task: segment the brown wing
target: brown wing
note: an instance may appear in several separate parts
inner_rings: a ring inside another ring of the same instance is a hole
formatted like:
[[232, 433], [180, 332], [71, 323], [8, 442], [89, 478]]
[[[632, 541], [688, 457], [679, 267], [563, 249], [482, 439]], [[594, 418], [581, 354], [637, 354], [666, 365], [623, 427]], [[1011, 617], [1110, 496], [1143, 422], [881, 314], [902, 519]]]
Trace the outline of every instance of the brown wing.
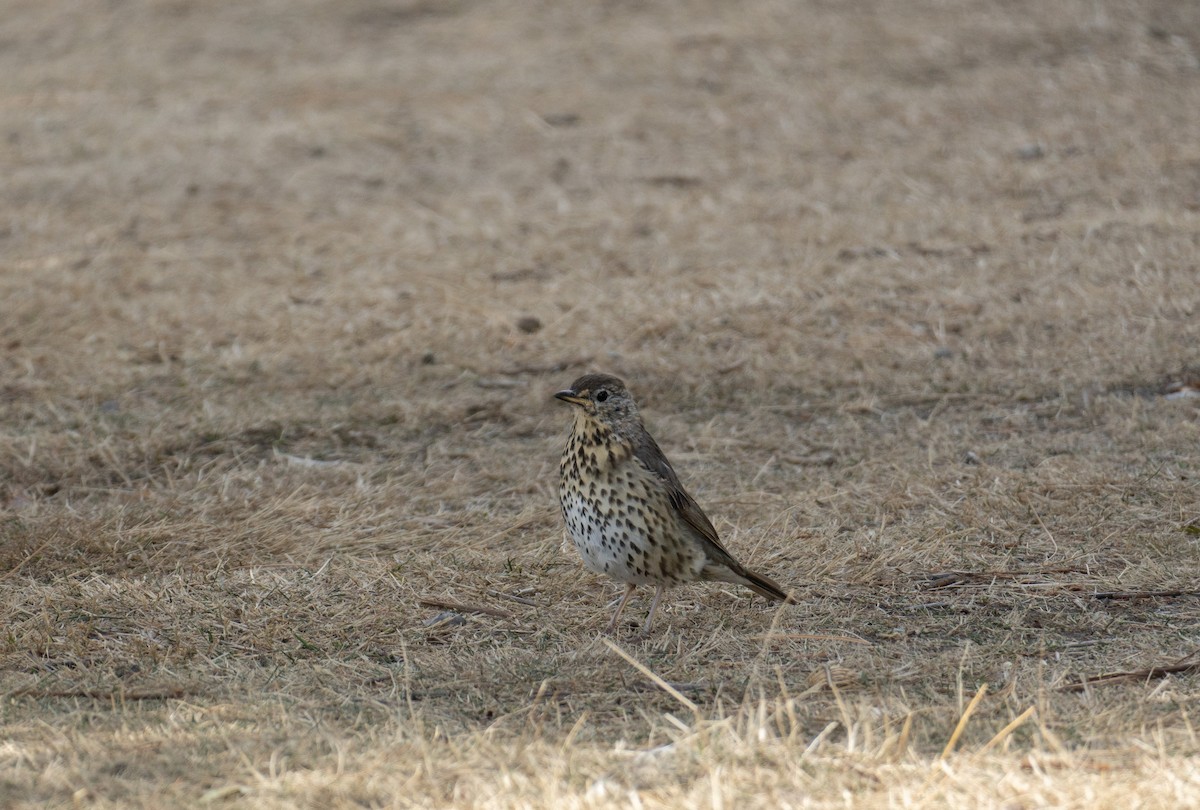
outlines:
[[706, 547], [706, 552], [714, 561], [726, 565], [736, 572], [744, 570], [722, 545], [716, 530], [701, 508], [683, 487], [676, 473], [664, 454], [649, 433], [643, 430], [638, 440], [634, 444], [634, 456], [644, 467], [668, 484], [668, 493], [670, 502], [687, 524], [695, 531]]
[[752, 589], [769, 600], [792, 601], [791, 597], [777, 584], [766, 577], [747, 570], [737, 562], [721, 544], [717, 532], [701, 508], [683, 487], [677, 475], [661, 450], [648, 432], [642, 430], [639, 438], [634, 444], [634, 456], [640, 464], [667, 484], [669, 501], [701, 542], [710, 565], [704, 569], [710, 578], [740, 583]]

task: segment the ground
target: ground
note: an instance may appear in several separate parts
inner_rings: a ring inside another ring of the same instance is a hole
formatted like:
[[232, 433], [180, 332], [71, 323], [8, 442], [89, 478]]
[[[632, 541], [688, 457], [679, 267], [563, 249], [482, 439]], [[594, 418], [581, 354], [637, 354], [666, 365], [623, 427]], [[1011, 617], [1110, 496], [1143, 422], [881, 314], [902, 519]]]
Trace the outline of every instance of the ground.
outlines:
[[[1200, 5], [1162, 0], [587, 2], [50, 0], [8, 4], [0, 18], [0, 617], [0, 804], [9, 807], [980, 807], [1172, 808], [1200, 804], [1200, 418], [1200, 73]], [[798, 603], [777, 608], [737, 587], [706, 583], [670, 591], [649, 640], [635, 639], [651, 594], [637, 596], [614, 640], [599, 636], [621, 588], [586, 572], [562, 541], [555, 473], [570, 416], [550, 395], [587, 370], [626, 378], [659, 442], [737, 557], [793, 590]]]

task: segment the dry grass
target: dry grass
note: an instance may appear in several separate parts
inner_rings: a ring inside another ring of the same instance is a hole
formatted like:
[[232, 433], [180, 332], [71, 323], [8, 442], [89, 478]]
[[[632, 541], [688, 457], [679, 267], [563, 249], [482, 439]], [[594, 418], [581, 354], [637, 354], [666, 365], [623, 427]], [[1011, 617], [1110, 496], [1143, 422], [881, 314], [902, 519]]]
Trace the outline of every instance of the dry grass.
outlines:
[[[1176, 807], [1200, 804], [1196, 653], [1200, 647], [1199, 400], [1163, 395], [1200, 370], [1200, 7], [1180, 2], [629, 3], [309, 2], [197, 3], [129, 0], [110, 4], [12, 3], [0, 17], [2, 212], [0, 234], [0, 806], [31, 806], [896, 807]], [[616, 591], [562, 552], [553, 481], [566, 418], [548, 394], [588, 368], [627, 377], [661, 442], [738, 556], [799, 592], [800, 603], [773, 612], [737, 589], [703, 585], [673, 591], [652, 639], [611, 648], [597, 636]]]

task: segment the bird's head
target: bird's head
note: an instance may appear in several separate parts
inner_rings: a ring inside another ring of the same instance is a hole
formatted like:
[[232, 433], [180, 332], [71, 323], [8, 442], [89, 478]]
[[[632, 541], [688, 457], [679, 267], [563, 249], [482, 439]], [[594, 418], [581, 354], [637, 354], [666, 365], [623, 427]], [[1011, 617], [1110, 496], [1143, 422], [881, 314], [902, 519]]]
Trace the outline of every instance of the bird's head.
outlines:
[[583, 415], [603, 424], [616, 428], [630, 421], [639, 422], [637, 407], [625, 385], [619, 378], [605, 374], [588, 374], [577, 379], [569, 387], [554, 394], [556, 398], [580, 409]]

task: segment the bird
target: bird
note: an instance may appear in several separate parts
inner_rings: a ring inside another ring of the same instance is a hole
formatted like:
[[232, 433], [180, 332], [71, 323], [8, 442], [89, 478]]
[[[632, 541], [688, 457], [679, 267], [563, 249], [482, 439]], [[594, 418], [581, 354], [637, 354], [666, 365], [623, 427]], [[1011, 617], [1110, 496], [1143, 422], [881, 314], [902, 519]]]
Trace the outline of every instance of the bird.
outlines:
[[742, 566], [721, 543], [716, 529], [692, 496], [688, 493], [668, 459], [645, 427], [634, 399], [622, 380], [609, 374], [591, 373], [577, 378], [568, 388], [555, 393], [553, 397], [572, 406], [574, 419], [560, 463], [559, 497], [565, 527], [586, 568], [625, 584], [625, 591], [604, 634], [613, 634], [626, 603], [639, 585], [654, 585], [656, 589], [641, 636], [649, 636], [656, 610], [666, 588], [682, 583], [703, 580], [740, 584], [773, 601], [790, 601], [789, 595], [775, 582]]

